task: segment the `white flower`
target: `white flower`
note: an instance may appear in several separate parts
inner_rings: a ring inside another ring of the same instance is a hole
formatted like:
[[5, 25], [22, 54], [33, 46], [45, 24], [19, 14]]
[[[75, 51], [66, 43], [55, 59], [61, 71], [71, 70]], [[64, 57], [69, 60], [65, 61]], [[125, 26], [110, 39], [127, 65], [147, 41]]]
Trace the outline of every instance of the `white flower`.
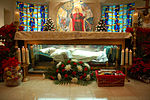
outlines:
[[61, 75], [62, 74], [58, 73], [57, 77], [60, 82], [61, 79]]
[[75, 76], [74, 78], [72, 78], [71, 82], [76, 83], [78, 82], [78, 80]]
[[81, 72], [82, 72], [82, 66], [78, 65], [77, 64], [78, 71]]
[[86, 80], [90, 80], [91, 78], [89, 74], [88, 74], [86, 78]]
[[90, 65], [86, 63], [83, 64], [90, 69]]
[[62, 63], [63, 62], [59, 62], [56, 66], [56, 68], [60, 68], [59, 67]]
[[69, 64], [70, 65], [66, 65], [65, 70], [67, 71], [71, 70], [71, 65]]

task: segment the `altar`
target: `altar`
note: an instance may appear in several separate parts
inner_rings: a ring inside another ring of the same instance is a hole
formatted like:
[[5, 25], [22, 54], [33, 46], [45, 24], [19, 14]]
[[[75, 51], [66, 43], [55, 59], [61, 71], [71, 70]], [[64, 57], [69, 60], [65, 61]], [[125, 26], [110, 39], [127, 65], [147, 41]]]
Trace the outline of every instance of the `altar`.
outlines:
[[[29, 47], [26, 45], [30, 44], [30, 46], [35, 45], [113, 45], [122, 47], [119, 49], [125, 49], [125, 40], [130, 38], [132, 36], [131, 33], [119, 32], [83, 32], [79, 31], [69, 32], [60, 32], [52, 31], [34, 32], [29, 31], [31, 32], [18, 31], [15, 35], [15, 41], [22, 40], [24, 41], [24, 46], [25, 48]], [[33, 52], [31, 52], [31, 60], [33, 68], [35, 66], [34, 62], [35, 62], [33, 55]], [[16, 41], [16, 47], [18, 45]]]
[[18, 31], [20, 32], [16, 32], [15, 36], [15, 40], [17, 41], [19, 40], [23, 40], [25, 48], [27, 47], [27, 44], [32, 44], [30, 45], [39, 44], [90, 44], [107, 45], [121, 45], [123, 50], [125, 47], [125, 39], [129, 39], [132, 36], [131, 33], [119, 32], [83, 32], [79, 31], [69, 32], [63, 32], [51, 31], [35, 32], [30, 32]]

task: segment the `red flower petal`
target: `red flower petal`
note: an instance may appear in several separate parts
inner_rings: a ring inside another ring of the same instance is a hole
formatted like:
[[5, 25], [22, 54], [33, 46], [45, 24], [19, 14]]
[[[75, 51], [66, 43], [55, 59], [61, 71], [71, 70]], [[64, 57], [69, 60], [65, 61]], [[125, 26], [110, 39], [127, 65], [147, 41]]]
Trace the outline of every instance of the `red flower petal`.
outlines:
[[85, 66], [84, 71], [88, 71], [88, 68], [86, 67]]
[[78, 63], [83, 64], [83, 62], [81, 61]]
[[66, 69], [62, 69], [62, 72], [66, 71], [64, 70]]
[[71, 63], [70, 59], [69, 61], [68, 59], [67, 63]]
[[78, 64], [74, 62], [73, 65], [77, 65]]
[[59, 69], [57, 69], [56, 71], [58, 74]]
[[62, 64], [61, 67], [64, 67], [66, 65]]
[[64, 77], [67, 78], [68, 76], [68, 74], [65, 74]]
[[80, 79], [84, 78], [82, 77], [84, 76], [80, 76]]

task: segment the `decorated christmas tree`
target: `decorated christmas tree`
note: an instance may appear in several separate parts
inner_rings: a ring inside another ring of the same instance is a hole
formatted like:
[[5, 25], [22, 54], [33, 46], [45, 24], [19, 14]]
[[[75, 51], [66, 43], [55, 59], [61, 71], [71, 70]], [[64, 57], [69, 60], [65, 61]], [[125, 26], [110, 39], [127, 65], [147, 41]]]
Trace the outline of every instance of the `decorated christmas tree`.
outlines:
[[44, 29], [44, 31], [55, 31], [55, 27], [54, 22], [51, 18], [48, 18], [48, 19], [44, 26], [45, 26]]
[[100, 20], [96, 26], [96, 31], [100, 31], [99, 32], [103, 31], [107, 31], [107, 27], [106, 29], [105, 24], [103, 20], [101, 18]]

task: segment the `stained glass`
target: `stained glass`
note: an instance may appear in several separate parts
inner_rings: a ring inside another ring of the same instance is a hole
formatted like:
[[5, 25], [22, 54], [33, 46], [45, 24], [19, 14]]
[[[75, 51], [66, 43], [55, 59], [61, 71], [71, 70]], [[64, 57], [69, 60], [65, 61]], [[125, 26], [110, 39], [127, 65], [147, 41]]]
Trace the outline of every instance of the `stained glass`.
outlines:
[[16, 3], [17, 7], [15, 7], [19, 10], [20, 14], [20, 25], [24, 27], [24, 31], [43, 31], [44, 26], [43, 28], [43, 26], [46, 21], [47, 21], [48, 17], [48, 5], [43, 5], [35, 4], [25, 3], [19, 2], [17, 1]]
[[102, 9], [102, 17], [105, 21], [106, 27], [109, 33], [110, 32], [125, 32], [125, 31], [127, 27], [131, 27], [132, 23], [132, 17], [134, 10], [128, 10], [136, 5], [134, 4], [136, 3], [130, 3], [128, 4], [123, 5], [107, 6], [103, 6]]

